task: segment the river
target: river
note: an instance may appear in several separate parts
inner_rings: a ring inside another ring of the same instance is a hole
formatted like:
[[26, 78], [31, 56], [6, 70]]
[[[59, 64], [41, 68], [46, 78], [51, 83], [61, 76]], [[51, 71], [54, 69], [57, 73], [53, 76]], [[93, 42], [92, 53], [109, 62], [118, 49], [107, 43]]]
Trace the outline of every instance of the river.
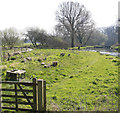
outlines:
[[115, 50], [107, 49], [85, 49], [80, 51], [87, 51], [98, 52], [98, 51], [102, 54], [111, 55], [112, 56], [116, 56], [120, 57], [120, 53], [113, 51]]

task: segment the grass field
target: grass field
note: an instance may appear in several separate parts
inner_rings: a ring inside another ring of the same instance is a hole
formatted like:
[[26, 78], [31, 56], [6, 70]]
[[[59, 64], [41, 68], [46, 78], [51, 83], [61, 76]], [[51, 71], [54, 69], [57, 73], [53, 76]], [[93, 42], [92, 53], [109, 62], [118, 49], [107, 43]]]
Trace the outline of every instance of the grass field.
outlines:
[[[16, 69], [25, 69], [26, 71], [26, 81], [31, 81], [32, 78], [35, 77], [39, 79], [43, 79], [46, 80], [47, 86], [47, 110], [56, 110], [60, 111], [73, 110], [78, 110], [82, 111], [87, 110], [100, 110], [100, 111], [104, 110], [108, 111], [109, 110], [117, 110], [118, 106], [118, 58], [113, 56], [104, 55], [100, 55], [99, 52], [93, 52], [83, 51], [73, 50], [51, 49], [34, 49], [34, 50], [30, 52], [22, 53], [19, 55], [14, 56], [16, 60], [4, 61], [1, 67], [2, 69], [2, 79], [5, 80], [6, 72], [7, 70]], [[57, 61], [58, 65], [55, 67], [52, 66], [48, 68], [44, 68], [44, 66], [40, 64], [43, 62], [46, 64], [52, 64], [53, 61]], [[31, 57], [33, 61], [27, 61], [24, 63], [20, 62], [27, 57]], [[36, 61], [40, 58], [43, 60], [40, 62]], [[65, 56], [60, 56], [61, 53], [65, 53]]]

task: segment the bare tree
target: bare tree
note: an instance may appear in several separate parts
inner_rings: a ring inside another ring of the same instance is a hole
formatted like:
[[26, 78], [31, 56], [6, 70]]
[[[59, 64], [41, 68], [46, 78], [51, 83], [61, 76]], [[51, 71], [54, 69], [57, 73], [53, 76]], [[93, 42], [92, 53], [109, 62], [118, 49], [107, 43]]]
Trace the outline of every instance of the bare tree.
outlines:
[[10, 49], [13, 48], [19, 39], [19, 35], [16, 30], [15, 28], [8, 28], [10, 29], [6, 29], [2, 32], [1, 36], [2, 42], [2, 46], [6, 47], [4, 46], [6, 46], [10, 48]]
[[47, 44], [47, 41], [49, 36], [46, 32], [45, 30], [40, 30], [39, 33], [38, 42], [43, 46]]
[[28, 38], [29, 38], [29, 39], [35, 48], [36, 46], [37, 48], [37, 43], [39, 30], [38, 28], [29, 28], [26, 33], [23, 34]]
[[106, 46], [111, 46], [115, 44], [117, 44], [118, 40], [118, 35], [116, 31], [116, 28], [118, 27], [114, 26], [110, 26], [106, 28], [103, 28], [103, 31], [106, 36], [107, 34], [108, 39], [105, 43]]
[[37, 43], [39, 43], [39, 45], [44, 46], [42, 45], [46, 44], [46, 41], [48, 37], [47, 32], [46, 34], [45, 30], [41, 30], [38, 28], [29, 28], [26, 33], [23, 34], [28, 38], [29, 38], [29, 39], [33, 45], [34, 47], [38, 47], [38, 44]]
[[97, 46], [98, 45], [103, 46], [108, 39], [107, 35], [106, 35], [98, 29], [94, 29], [90, 39], [87, 43], [87, 45], [93, 46]]
[[87, 11], [85, 7], [82, 5], [76, 2], [75, 3], [73, 2], [62, 2], [64, 3], [60, 4], [59, 9], [59, 11], [57, 11], [56, 16], [56, 18], [58, 22], [57, 28], [61, 31], [67, 34], [71, 39], [71, 47], [74, 47], [74, 41], [75, 37], [79, 34], [79, 36], [83, 37], [82, 36], [81, 34], [84, 33], [86, 33], [84, 32], [88, 29], [87, 27], [92, 25], [91, 23], [92, 21], [90, 17], [91, 17], [89, 11]]
[[95, 29], [94, 27], [94, 23], [92, 22], [91, 22], [85, 26], [79, 28], [78, 33], [77, 31], [76, 36], [81, 46], [85, 46], [91, 37], [92, 34]]

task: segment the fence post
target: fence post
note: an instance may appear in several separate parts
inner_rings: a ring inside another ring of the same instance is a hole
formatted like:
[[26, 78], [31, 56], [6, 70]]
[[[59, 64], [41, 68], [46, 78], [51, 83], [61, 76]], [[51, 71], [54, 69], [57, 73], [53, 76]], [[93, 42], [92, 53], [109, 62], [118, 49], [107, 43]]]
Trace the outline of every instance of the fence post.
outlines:
[[44, 80], [40, 79], [38, 81], [38, 112], [42, 111], [42, 81]]
[[46, 81], [44, 79], [43, 84], [43, 101], [44, 105], [43, 110], [46, 111]]
[[15, 82], [15, 101], [16, 107], [16, 111], [18, 111], [18, 107], [17, 96], [17, 84]]
[[33, 78], [33, 104], [34, 102], [33, 109], [35, 111], [37, 111], [37, 99], [36, 86], [36, 78]]

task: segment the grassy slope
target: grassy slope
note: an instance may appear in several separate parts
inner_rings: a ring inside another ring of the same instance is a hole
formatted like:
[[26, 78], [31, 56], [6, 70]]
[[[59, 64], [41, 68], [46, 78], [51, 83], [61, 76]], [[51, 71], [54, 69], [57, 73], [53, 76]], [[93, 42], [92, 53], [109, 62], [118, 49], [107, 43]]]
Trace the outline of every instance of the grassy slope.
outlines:
[[[17, 55], [17, 59], [15, 61], [11, 61], [5, 62], [2, 64], [7, 65], [7, 70], [14, 68], [19, 69], [25, 69], [27, 73], [26, 74], [26, 80], [30, 80], [31, 75], [46, 80], [47, 84], [47, 109], [52, 110], [96, 110], [94, 109], [101, 110], [116, 110], [117, 105], [116, 100], [117, 102], [117, 95], [114, 95], [114, 97], [110, 96], [108, 96], [112, 93], [110, 92], [117, 93], [118, 89], [118, 71], [117, 62], [112, 62], [114, 58], [115, 59], [118, 59], [115, 57], [98, 54], [100, 53], [91, 52], [66, 50], [50, 49], [46, 49], [41, 50], [35, 50], [31, 52], [20, 54], [22, 55]], [[50, 64], [54, 61], [58, 61], [58, 66], [56, 67], [44, 68], [43, 67], [40, 62], [37, 61], [38, 58], [42, 58], [44, 59], [46, 56], [47, 60], [43, 60], [43, 62], [47, 63], [45, 64]], [[21, 63], [21, 56], [23, 58], [22, 59], [28, 57], [28, 56], [32, 57], [32, 61], [28, 61], [25, 63]], [[65, 56], [60, 56], [61, 52], [65, 52]], [[68, 54], [72, 54], [69, 57]], [[113, 59], [109, 59], [109, 58], [113, 58]], [[102, 95], [104, 96], [99, 96]]]

